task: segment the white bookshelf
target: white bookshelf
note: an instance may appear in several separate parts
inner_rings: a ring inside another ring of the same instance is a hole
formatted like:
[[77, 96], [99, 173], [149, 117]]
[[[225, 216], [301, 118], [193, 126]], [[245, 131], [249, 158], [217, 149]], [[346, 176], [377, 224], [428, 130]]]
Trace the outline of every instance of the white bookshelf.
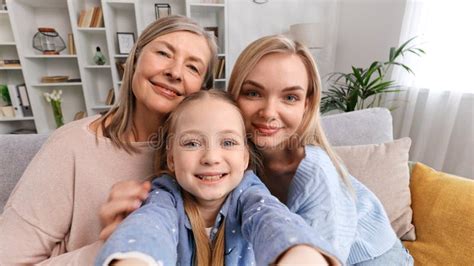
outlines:
[[[24, 118], [0, 118], [0, 134], [23, 128], [35, 128], [40, 133], [51, 132], [56, 128], [51, 108], [44, 98], [43, 93], [58, 89], [63, 91], [63, 99], [62, 106], [65, 123], [70, 122], [78, 111], [85, 111], [89, 116], [108, 110], [112, 106], [105, 103], [109, 90], [113, 89], [117, 99], [122, 83], [115, 64], [119, 61], [125, 61], [128, 55], [118, 54], [117, 32], [133, 32], [136, 40], [145, 27], [156, 19], [154, 7], [154, 3], [168, 3], [171, 7], [171, 13], [189, 16], [205, 27], [218, 27], [219, 57], [226, 58], [228, 40], [226, 0], [216, 1], [216, 3], [203, 3], [209, 1], [189, 0], [25, 0], [6, 0], [9, 10], [0, 12], [0, 58], [7, 56], [21, 61], [21, 67], [0, 67], [0, 84], [26, 84], [34, 117]], [[68, 48], [57, 55], [44, 55], [32, 48], [32, 39], [38, 27], [54, 27], [67, 45], [68, 34], [73, 34], [76, 51], [74, 55], [68, 54]], [[95, 6], [102, 6], [104, 27], [95, 28], [79, 27], [78, 22], [80, 12]], [[42, 76], [58, 76], [66, 75], [71, 79], [80, 78], [80, 82], [41, 83]], [[96, 50], [99, 46], [106, 59], [106, 65], [95, 65], [92, 59]], [[215, 87], [226, 88], [227, 77], [215, 81]]]
[[[19, 54], [15, 40], [10, 17], [10, 11], [2, 10], [0, 12], [0, 60], [16, 60], [20, 59]], [[35, 130], [35, 122], [33, 117], [20, 117], [16, 116], [14, 117], [0, 117], [0, 134], [9, 133], [21, 129], [26, 129]], [[25, 81], [23, 77], [22, 66], [11, 66], [5, 65], [0, 67], [0, 84], [11, 85], [23, 84]], [[24, 62], [20, 60], [22, 64]]]

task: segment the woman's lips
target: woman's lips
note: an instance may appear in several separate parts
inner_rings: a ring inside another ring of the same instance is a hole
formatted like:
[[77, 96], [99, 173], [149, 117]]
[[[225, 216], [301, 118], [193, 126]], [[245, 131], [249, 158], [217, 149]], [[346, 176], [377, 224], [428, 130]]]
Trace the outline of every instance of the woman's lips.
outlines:
[[179, 96], [180, 96], [180, 93], [176, 90], [174, 89], [159, 83], [152, 83], [153, 87], [153, 89], [155, 92], [160, 94], [170, 99], [174, 99]]
[[262, 125], [258, 125], [254, 124], [253, 126], [259, 135], [270, 136], [276, 134], [280, 129], [281, 128], [275, 127], [266, 126]]

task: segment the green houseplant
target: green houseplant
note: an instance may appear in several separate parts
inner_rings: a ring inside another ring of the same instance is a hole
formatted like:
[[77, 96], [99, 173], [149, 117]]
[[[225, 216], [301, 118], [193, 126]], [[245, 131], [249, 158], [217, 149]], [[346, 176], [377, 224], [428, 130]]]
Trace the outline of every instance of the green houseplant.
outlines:
[[11, 99], [9, 93], [7, 85], [1, 84], [0, 85], [0, 97], [5, 105], [8, 106], [12, 105]]
[[13, 107], [12, 104], [7, 85], [1, 84], [0, 85], [0, 97], [1, 101], [0, 106], [0, 117], [13, 117], [15, 116], [15, 112]]
[[392, 93], [401, 91], [395, 81], [385, 79], [388, 72], [395, 66], [401, 67], [408, 72], [414, 74], [412, 70], [408, 66], [397, 61], [401, 57], [408, 53], [411, 53], [420, 56], [426, 52], [412, 44], [416, 36], [401, 44], [399, 48], [391, 47], [388, 61], [383, 62], [375, 61], [367, 68], [361, 68], [352, 66], [352, 71], [348, 73], [335, 72], [330, 74], [327, 79], [329, 87], [327, 91], [323, 91], [323, 96], [321, 100], [321, 112], [324, 113], [336, 110], [344, 112], [348, 112], [356, 110], [380, 106], [382, 102], [382, 96], [387, 93]]

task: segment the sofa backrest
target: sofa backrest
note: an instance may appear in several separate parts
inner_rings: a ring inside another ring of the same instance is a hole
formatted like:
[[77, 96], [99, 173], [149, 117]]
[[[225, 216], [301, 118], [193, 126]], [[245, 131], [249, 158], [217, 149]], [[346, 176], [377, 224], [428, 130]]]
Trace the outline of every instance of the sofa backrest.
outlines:
[[38, 151], [48, 136], [47, 134], [10, 135], [5, 134], [0, 136], [0, 213], [3, 212], [3, 208], [12, 190], [20, 177], [33, 157]]
[[[323, 127], [330, 143], [334, 146], [357, 145], [379, 143], [387, 142], [393, 140], [392, 119], [391, 114], [387, 109], [379, 108], [373, 108], [347, 113], [337, 114], [323, 117], [322, 120]], [[48, 134], [39, 134], [35, 135], [0, 135], [0, 213], [3, 212], [3, 208], [11, 192], [24, 171], [28, 164], [47, 138]]]

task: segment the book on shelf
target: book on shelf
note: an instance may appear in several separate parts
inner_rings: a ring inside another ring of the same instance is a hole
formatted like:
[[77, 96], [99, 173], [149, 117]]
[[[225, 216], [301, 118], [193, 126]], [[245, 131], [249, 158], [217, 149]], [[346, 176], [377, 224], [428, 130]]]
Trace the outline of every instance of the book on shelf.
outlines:
[[28, 94], [25, 84], [20, 84], [16, 86], [16, 88], [20, 102], [21, 109], [24, 117], [28, 117], [33, 116], [33, 115]]
[[0, 66], [3, 67], [19, 67], [21, 66], [20, 61], [19, 59], [3, 59], [5, 60], [0, 60]]
[[103, 27], [103, 14], [102, 10], [100, 6], [94, 8], [94, 12], [93, 21], [91, 23], [90, 27]]
[[82, 10], [79, 15], [78, 23], [78, 27], [83, 27], [86, 13], [86, 10]]
[[103, 17], [103, 12], [100, 6], [96, 6], [85, 10], [82, 10], [79, 15], [78, 24], [79, 27], [102, 27], [104, 26]]
[[110, 88], [112, 89], [109, 89], [105, 103], [107, 105], [113, 105], [115, 100], [115, 97], [114, 88]]
[[15, 117], [29, 117], [33, 116], [32, 110], [31, 108], [29, 96], [25, 84], [20, 84], [16, 85], [12, 84], [8, 84], [7, 86], [12, 105], [13, 108], [15, 113]]
[[19, 95], [16, 88], [16, 85], [12, 84], [8, 84], [7, 86], [13, 108], [14, 108], [15, 116], [16, 117], [24, 117], [22, 109], [20, 104], [20, 100]]
[[221, 79], [225, 77], [225, 57], [219, 57], [217, 62], [214, 68], [214, 75], [215, 79]]
[[73, 34], [68, 34], [68, 46], [67, 44], [69, 54], [71, 55], [75, 55], [76, 53], [76, 49], [74, 41]]

